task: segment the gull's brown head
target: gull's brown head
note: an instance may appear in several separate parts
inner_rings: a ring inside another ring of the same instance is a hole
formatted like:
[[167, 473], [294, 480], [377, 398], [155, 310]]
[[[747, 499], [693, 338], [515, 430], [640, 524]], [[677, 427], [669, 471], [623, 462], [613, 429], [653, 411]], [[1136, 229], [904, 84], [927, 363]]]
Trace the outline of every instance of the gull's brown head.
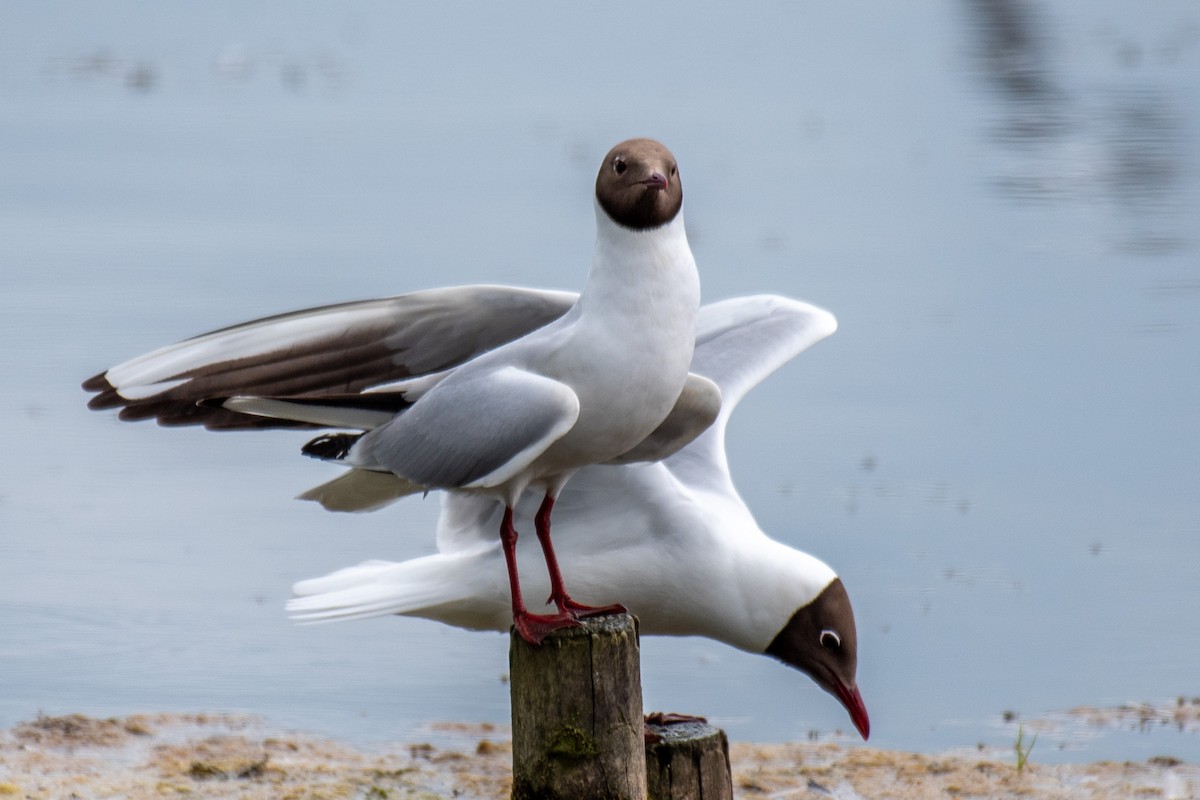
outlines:
[[797, 610], [767, 648], [766, 653], [808, 674], [817, 684], [837, 698], [849, 714], [853, 723], [865, 741], [869, 735], [870, 725], [867, 711], [856, 683], [857, 645], [855, 620], [848, 595], [840, 579], [834, 579], [814, 600]]
[[680, 211], [683, 197], [677, 162], [669, 150], [657, 141], [645, 138], [637, 138], [621, 142], [610, 150], [601, 164], [596, 183], [596, 198], [606, 214], [617, 224], [635, 231], [649, 230], [660, 227], [672, 221]]

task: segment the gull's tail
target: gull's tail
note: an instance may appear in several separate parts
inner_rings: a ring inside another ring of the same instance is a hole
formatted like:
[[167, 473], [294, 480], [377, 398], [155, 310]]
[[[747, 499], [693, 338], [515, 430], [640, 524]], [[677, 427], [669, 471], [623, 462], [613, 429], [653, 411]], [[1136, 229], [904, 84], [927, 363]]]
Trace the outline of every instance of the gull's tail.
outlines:
[[[297, 596], [286, 604], [289, 616], [296, 621], [311, 622], [357, 619], [396, 614], [434, 618], [474, 627], [491, 627], [491, 624], [472, 624], [469, 619], [454, 620], [448, 618], [460, 604], [465, 615], [477, 596], [470, 576], [479, 572], [471, 567], [484, 552], [450, 554], [436, 554], [398, 563], [376, 560], [339, 570], [323, 577], [300, 581], [292, 589]], [[500, 600], [500, 608], [504, 607], [505, 596]]]
[[[336, 478], [299, 494], [298, 499], [319, 502], [326, 510], [342, 512], [367, 512], [379, 509], [406, 496], [424, 491], [423, 487], [416, 486], [393, 474], [357, 469], [352, 469]], [[305, 454], [311, 455], [306, 445]], [[350, 434], [339, 434], [346, 437]]]

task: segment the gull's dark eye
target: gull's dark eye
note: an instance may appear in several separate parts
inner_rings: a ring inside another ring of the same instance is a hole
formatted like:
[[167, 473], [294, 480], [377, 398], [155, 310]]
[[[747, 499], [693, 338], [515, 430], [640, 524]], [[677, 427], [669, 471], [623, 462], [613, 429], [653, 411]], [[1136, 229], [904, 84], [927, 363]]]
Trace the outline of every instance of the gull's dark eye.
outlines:
[[841, 646], [840, 636], [834, 631], [830, 629], [823, 629], [820, 634], [820, 642], [822, 646], [828, 649], [839, 649]]
[[618, 175], [626, 172], [627, 166], [625, 161], [622, 157], [618, 156], [614, 158], [613, 165], [613, 169]]
[[676, 164], [672, 163], [670, 167], [670, 176], [673, 177], [675, 176], [677, 169], [677, 168]]

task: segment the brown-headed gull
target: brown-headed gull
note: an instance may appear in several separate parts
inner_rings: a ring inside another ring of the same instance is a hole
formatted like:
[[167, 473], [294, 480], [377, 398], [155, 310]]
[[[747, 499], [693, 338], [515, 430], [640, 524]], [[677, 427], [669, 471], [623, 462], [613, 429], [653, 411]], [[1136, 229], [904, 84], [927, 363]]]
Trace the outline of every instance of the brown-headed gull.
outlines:
[[[805, 672], [843, 703], [861, 734], [868, 735], [868, 717], [856, 684], [857, 647], [854, 618], [845, 589], [833, 570], [816, 558], [771, 540], [763, 533], [731, 483], [723, 441], [730, 413], [744, 394], [779, 366], [836, 329], [833, 315], [804, 303], [771, 295], [722, 301], [701, 308], [689, 388], [712, 379], [724, 398], [713, 427], [672, 455], [685, 437], [671, 431], [673, 415], [633, 451], [667, 456], [663, 462], [584, 467], [565, 488], [556, 507], [556, 539], [580, 597], [592, 600], [617, 591], [639, 617], [644, 634], [704, 635], [748, 651], [768, 654]], [[127, 362], [87, 381], [94, 409], [120, 406], [126, 420], [156, 418], [163, 425], [203, 424], [216, 430], [331, 425], [357, 413], [351, 428], [371, 429], [391, 418], [404, 396], [388, 386], [395, 380], [441, 373], [564, 316], [577, 300], [572, 293], [493, 286], [463, 286], [295, 312], [204, 335]], [[500, 576], [505, 555], [493, 532], [503, 509], [490, 499], [447, 493], [437, 535], [438, 554], [402, 563], [371, 562], [298, 584], [289, 611], [299, 619], [317, 621], [399, 614], [430, 618], [466, 628], [506, 630], [511, 618], [509, 587]], [[389, 473], [354, 469], [301, 495], [335, 511], [368, 511], [421, 489]], [[283, 404], [294, 419], [248, 416], [196, 400], [229, 394], [248, 384], [267, 395], [291, 395]], [[532, 569], [522, 577], [535, 593], [548, 591], [548, 574]], [[526, 498], [514, 511], [526, 523], [536, 512], [536, 498]], [[372, 387], [355, 406], [339, 395], [356, 395]]]
[[[513, 622], [524, 639], [537, 643], [552, 630], [576, 624], [579, 617], [621, 609], [580, 605], [566, 591], [550, 537], [550, 519], [556, 497], [578, 468], [617, 459], [661, 458], [700, 433], [713, 419], [720, 401], [716, 387], [702, 378], [689, 377], [700, 285], [684, 227], [680, 178], [675, 158], [660, 142], [634, 138], [616, 145], [603, 159], [595, 184], [597, 234], [594, 255], [582, 293], [566, 313], [521, 337], [489, 350], [483, 341], [464, 359], [416, 372], [398, 367], [407, 359], [391, 335], [370, 325], [387, 307], [344, 306], [247, 323], [149, 354], [87, 381], [84, 388], [101, 391], [92, 406], [124, 405], [123, 417], [154, 416], [165, 422], [209, 421], [209, 417], [178, 405], [202, 399], [206, 406], [271, 419], [357, 429], [362, 433], [320, 437], [305, 448], [306, 454], [337, 461], [355, 469], [397, 476], [419, 490], [445, 489], [499, 500], [505, 507], [497, 526], [506, 560]], [[555, 614], [530, 614], [521, 593], [513, 510], [527, 489], [537, 489], [542, 499], [533, 521], [547, 568]], [[328, 336], [340, 324], [364, 324], [371, 337]], [[416, 374], [422, 376], [363, 395], [362, 389]], [[215, 415], [213, 425], [227, 424], [228, 417]]]
[[[616, 594], [639, 619], [642, 634], [703, 635], [751, 652], [768, 654], [806, 673], [841, 702], [864, 739], [869, 735], [869, 718], [856, 683], [857, 648], [855, 620], [845, 588], [829, 565], [765, 535], [733, 486], [723, 441], [730, 413], [746, 392], [785, 362], [835, 330], [834, 316], [814, 306], [776, 296], [754, 296], [718, 302], [701, 307], [692, 372], [716, 382], [723, 399], [717, 422], [687, 446], [660, 462], [585, 467], [563, 488], [555, 508], [555, 549], [578, 597], [588, 600]], [[508, 588], [496, 578], [505, 557], [493, 533], [503, 509], [489, 498], [447, 492], [437, 530], [438, 553], [400, 563], [373, 561], [298, 583], [288, 611], [299, 621], [323, 621], [399, 614], [432, 619], [463, 628], [507, 630], [510, 621]], [[410, 491], [392, 476], [356, 471], [304, 495], [336, 510], [373, 510]], [[531, 570], [521, 581], [536, 596], [550, 589], [544, 574]], [[517, 520], [524, 523], [537, 513], [536, 501], [527, 497], [514, 509]]]

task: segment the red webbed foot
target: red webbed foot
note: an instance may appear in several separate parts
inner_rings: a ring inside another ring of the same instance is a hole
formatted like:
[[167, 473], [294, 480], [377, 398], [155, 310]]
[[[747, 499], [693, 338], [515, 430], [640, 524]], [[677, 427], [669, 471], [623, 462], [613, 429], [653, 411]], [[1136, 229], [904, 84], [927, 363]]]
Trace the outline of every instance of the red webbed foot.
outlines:
[[624, 614], [628, 611], [624, 606], [617, 604], [599, 607], [589, 606], [577, 602], [565, 595], [561, 598], [557, 598], [552, 595], [546, 602], [556, 604], [560, 614], [565, 614], [575, 619], [580, 619], [613, 614]]
[[514, 614], [514, 625], [522, 639], [531, 644], [538, 645], [552, 632], [563, 628], [576, 627], [580, 625], [576, 618], [569, 614], [563, 613], [548, 615], [539, 615], [526, 612]]

